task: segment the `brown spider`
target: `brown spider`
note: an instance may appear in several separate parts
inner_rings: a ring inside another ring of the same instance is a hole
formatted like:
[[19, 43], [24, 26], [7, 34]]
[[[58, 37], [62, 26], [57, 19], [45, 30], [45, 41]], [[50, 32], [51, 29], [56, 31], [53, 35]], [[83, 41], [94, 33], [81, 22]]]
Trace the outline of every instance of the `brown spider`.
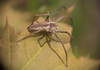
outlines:
[[[38, 40], [37, 40], [40, 46], [41, 47], [42, 47], [47, 43], [49, 47], [58, 57], [67, 68], [67, 59], [68, 55], [67, 54], [67, 50], [65, 48], [63, 41], [60, 39], [56, 33], [63, 33], [67, 34], [71, 37], [70, 33], [69, 33], [66, 31], [64, 31], [58, 30], [58, 25], [55, 23], [57, 23], [63, 19], [65, 17], [61, 17], [56, 20], [57, 21], [52, 21], [49, 16], [48, 14], [40, 14], [42, 15], [38, 15], [34, 16], [31, 26], [30, 24], [27, 29], [28, 29], [28, 31], [32, 34], [30, 35], [25, 37], [17, 41], [18, 42], [19, 42], [28, 38], [38, 36], [39, 37]], [[63, 48], [66, 55], [66, 64], [64, 61], [58, 53], [52, 48], [50, 42], [53, 41], [60, 42]], [[46, 16], [45, 22], [43, 23], [38, 22], [37, 19], [41, 16]], [[42, 45], [40, 42], [44, 37], [46, 40]], [[52, 36], [54, 35], [57, 39], [54, 39]]]

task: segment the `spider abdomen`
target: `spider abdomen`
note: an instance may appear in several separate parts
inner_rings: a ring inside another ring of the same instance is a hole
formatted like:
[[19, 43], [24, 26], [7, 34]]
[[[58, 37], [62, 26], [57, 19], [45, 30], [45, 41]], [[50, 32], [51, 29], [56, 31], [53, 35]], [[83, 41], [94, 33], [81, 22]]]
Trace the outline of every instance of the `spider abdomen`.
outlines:
[[45, 23], [43, 24], [32, 24], [27, 28], [29, 32], [33, 33], [44, 32], [51, 32], [56, 30], [57, 29], [57, 25], [53, 23], [48, 23], [50, 24]]

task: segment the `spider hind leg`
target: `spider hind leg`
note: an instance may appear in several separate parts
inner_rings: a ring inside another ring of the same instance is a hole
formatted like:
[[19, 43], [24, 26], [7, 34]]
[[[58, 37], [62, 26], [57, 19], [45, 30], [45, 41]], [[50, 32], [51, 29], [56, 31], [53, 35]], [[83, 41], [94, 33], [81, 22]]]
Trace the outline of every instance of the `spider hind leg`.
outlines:
[[42, 45], [40, 41], [45, 37], [44, 35], [37, 40], [41, 48], [42, 47], [46, 44], [47, 41], [45, 41]]
[[61, 57], [52, 47], [50, 43], [51, 41], [51, 39], [47, 40], [49, 39], [47, 38], [46, 37], [47, 43], [49, 47], [57, 56], [66, 67], [67, 67], [66, 63], [64, 61]]

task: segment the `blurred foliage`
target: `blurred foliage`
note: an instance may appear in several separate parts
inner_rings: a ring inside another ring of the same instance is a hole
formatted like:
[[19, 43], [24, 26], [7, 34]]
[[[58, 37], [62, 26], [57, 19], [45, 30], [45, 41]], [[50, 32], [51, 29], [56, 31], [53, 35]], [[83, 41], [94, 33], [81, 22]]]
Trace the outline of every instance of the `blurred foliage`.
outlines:
[[[44, 12], [42, 13], [55, 10], [62, 6], [64, 6], [68, 8], [69, 6], [73, 4], [75, 0], [15, 0], [12, 2], [14, 6], [14, 8], [22, 10], [29, 11], [35, 13], [37, 13]], [[60, 10], [59, 9], [59, 11], [60, 11]]]
[[53, 8], [54, 8], [59, 5], [61, 1], [59, 0], [30, 0], [28, 5], [29, 9], [35, 12], [37, 12], [39, 8], [40, 10], [41, 8], [41, 12], [43, 9], [43, 12], [46, 8], [47, 10], [47, 7], [52, 9]]
[[[29, 11], [30, 10], [34, 12], [46, 12], [50, 11], [48, 12], [56, 10], [57, 9], [62, 6], [68, 7], [73, 4], [73, 1], [75, 0], [69, 0], [71, 1], [67, 0], [30, 0], [28, 4]], [[60, 11], [60, 10], [59, 9], [59, 11]]]
[[72, 45], [73, 53], [77, 56], [79, 57], [84, 56], [95, 59], [100, 59], [100, 54], [99, 56], [100, 50], [100, 46], [99, 41], [100, 43], [100, 36], [99, 38], [100, 33], [99, 28], [100, 24], [99, 26], [100, 20], [97, 18], [100, 18], [99, 15], [100, 15], [98, 5], [97, 3], [99, 2], [96, 0], [95, 1], [93, 0], [89, 1], [91, 0], [87, 1], [87, 0], [82, 1], [84, 0], [80, 0], [77, 5], [76, 9], [74, 10], [73, 17], [73, 23], [74, 21], [73, 26], [73, 33], [72, 31], [73, 36]]
[[83, 34], [84, 27], [82, 26], [84, 26], [83, 22], [84, 24], [83, 17], [84, 16], [83, 11], [84, 11], [83, 8], [80, 7], [80, 3], [78, 1], [78, 5], [77, 3], [75, 10], [73, 12], [73, 19], [72, 20], [73, 22], [72, 27], [73, 25], [73, 30], [72, 35], [73, 33], [72, 40], [72, 49], [75, 49], [72, 51], [76, 51], [73, 53], [76, 54], [78, 57], [80, 54], [79, 50], [80, 51], [78, 48], [80, 47], [77, 46], [80, 40], [80, 35]]

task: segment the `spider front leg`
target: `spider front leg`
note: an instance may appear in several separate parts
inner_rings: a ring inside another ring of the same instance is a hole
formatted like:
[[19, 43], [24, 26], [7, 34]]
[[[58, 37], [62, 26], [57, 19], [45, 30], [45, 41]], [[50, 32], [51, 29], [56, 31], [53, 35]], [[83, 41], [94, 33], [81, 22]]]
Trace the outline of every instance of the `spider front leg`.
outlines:
[[49, 20], [49, 14], [47, 12], [46, 14], [42, 14], [34, 15], [32, 20], [32, 24], [30, 25], [34, 25], [35, 21], [38, 22], [37, 19], [38, 21], [39, 17], [43, 16], [47, 16], [46, 20]]

